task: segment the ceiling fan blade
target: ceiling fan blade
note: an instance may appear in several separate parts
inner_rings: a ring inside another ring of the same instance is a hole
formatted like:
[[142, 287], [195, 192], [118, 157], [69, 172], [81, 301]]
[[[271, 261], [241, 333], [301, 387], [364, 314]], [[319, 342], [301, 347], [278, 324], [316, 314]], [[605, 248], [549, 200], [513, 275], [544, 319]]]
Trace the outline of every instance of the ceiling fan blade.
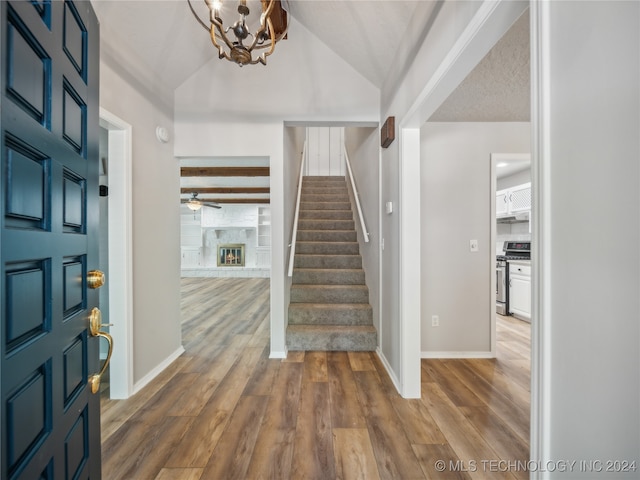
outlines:
[[222, 208], [220, 204], [213, 202], [208, 202], [200, 200], [197, 196], [199, 194], [195, 192], [193, 194], [192, 192], [192, 197], [187, 199], [181, 199], [181, 203], [188, 204], [196, 205], [205, 206], [218, 209]]

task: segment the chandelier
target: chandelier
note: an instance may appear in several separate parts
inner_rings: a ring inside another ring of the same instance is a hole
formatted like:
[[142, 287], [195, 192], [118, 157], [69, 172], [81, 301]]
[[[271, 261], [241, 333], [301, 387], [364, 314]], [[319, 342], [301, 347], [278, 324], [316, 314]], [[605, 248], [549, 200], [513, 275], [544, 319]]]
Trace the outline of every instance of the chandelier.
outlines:
[[[272, 54], [278, 41], [285, 37], [288, 29], [288, 14], [283, 8], [280, 0], [263, 0], [248, 2], [248, 0], [238, 0], [236, 10], [237, 16], [233, 13], [232, 0], [204, 0], [208, 13], [209, 18], [208, 22], [203, 21], [192, 5], [191, 0], [187, 0], [190, 8], [197, 21], [208, 31], [213, 44], [218, 50], [219, 58], [223, 58], [241, 65], [261, 63], [266, 66], [266, 57]], [[252, 16], [248, 3], [253, 5], [254, 10], [260, 9], [259, 21], [257, 15]], [[256, 55], [254, 59], [254, 50]]]

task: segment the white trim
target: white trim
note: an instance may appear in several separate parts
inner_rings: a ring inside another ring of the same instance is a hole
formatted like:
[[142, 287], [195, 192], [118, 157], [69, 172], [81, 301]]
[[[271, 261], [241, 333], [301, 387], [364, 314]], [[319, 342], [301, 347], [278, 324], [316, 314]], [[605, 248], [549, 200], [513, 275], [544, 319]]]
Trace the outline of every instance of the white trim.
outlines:
[[[532, 265], [531, 378], [530, 445], [530, 459], [538, 461], [545, 461], [550, 459], [551, 432], [550, 415], [551, 400], [549, 383], [551, 358], [552, 287], [551, 266], [552, 254], [551, 249], [551, 197], [550, 112], [551, 92], [550, 69], [550, 4], [546, 2], [532, 2], [530, 8], [531, 77], [532, 199]], [[548, 474], [537, 472], [531, 474], [532, 479], [548, 478]]]
[[285, 351], [271, 351], [269, 357], [271, 359], [286, 359], [288, 354], [288, 350], [283, 350]]
[[[497, 188], [496, 167], [498, 154], [491, 153], [490, 156], [490, 208], [490, 243], [491, 253], [495, 249], [497, 238], [496, 207], [496, 194]], [[489, 297], [491, 301], [489, 306], [490, 310], [491, 325], [490, 338], [490, 346], [492, 358], [495, 358], [497, 351], [497, 339], [496, 296], [496, 290], [497, 274], [495, 265], [490, 271]]]
[[146, 386], [180, 356], [185, 352], [184, 348], [181, 346], [161, 362], [153, 369], [141, 379], [135, 383], [132, 394], [133, 395], [139, 392]]
[[[377, 346], [380, 356], [381, 352], [381, 346], [383, 343], [382, 321], [383, 297], [381, 290], [383, 283], [383, 240], [382, 210], [381, 205], [383, 196], [382, 187], [382, 175], [380, 174], [382, 167], [382, 149], [378, 147], [378, 176], [378, 194], [377, 198], [378, 202], [377, 208], [378, 218], [378, 229], [377, 233], [378, 245], [378, 302], [378, 320], [375, 326], [377, 331]], [[391, 374], [391, 369], [387, 367], [387, 371]]]
[[400, 130], [399, 147], [400, 186], [399, 205], [400, 253], [399, 277], [400, 341], [400, 357], [401, 395], [405, 398], [421, 398], [421, 368], [419, 358], [421, 337], [420, 333], [421, 321], [421, 270], [415, 266], [420, 264], [421, 240], [420, 203], [421, 188], [420, 165], [420, 128], [404, 128]]
[[379, 345], [376, 350], [376, 354], [377, 354], [386, 371], [395, 387], [398, 392], [402, 391], [401, 387], [400, 382], [396, 376], [395, 373], [387, 359], [383, 353]]
[[492, 352], [486, 352], [478, 351], [480, 352], [466, 351], [425, 351], [421, 352], [421, 359], [488, 359], [495, 358], [495, 354]]
[[109, 320], [113, 325], [109, 330], [114, 339], [114, 349], [110, 365], [110, 396], [114, 399], [126, 399], [133, 393], [133, 349], [132, 236], [132, 126], [104, 109], [100, 108], [100, 125], [109, 131], [109, 153], [108, 164], [109, 186], [108, 207], [109, 277]]

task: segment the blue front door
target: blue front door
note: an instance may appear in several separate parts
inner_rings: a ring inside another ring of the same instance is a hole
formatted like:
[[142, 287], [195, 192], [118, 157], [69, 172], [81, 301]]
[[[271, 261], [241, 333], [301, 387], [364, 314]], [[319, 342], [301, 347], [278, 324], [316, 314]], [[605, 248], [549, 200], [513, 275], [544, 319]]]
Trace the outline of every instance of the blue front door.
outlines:
[[89, 332], [89, 314], [98, 301], [97, 292], [88, 287], [87, 273], [97, 267], [99, 31], [97, 21], [89, 1], [0, 1], [1, 84], [0, 108], [1, 162], [0, 235], [1, 259], [0, 290], [2, 297], [0, 340], [1, 383], [0, 408], [2, 423], [0, 479], [97, 479], [101, 478], [100, 459], [99, 394], [92, 393], [88, 380], [99, 369], [98, 339]]

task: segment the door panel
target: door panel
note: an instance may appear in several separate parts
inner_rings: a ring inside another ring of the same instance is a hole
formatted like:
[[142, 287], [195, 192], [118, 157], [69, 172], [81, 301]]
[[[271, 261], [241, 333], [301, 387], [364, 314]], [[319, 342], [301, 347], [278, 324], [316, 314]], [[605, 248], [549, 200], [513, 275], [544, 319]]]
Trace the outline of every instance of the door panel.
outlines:
[[98, 265], [97, 245], [98, 197], [98, 25], [89, 2], [51, 1], [2, 1], [1, 7], [0, 42], [2, 48], [0, 133], [2, 144], [0, 239], [1, 254], [0, 293], [2, 297], [0, 336], [1, 387], [0, 404], [2, 426], [0, 478], [9, 480], [28, 479], [97, 479], [101, 478], [100, 465], [99, 394], [91, 394], [88, 378], [99, 370], [98, 339], [89, 335], [89, 311], [98, 304], [98, 293], [87, 286], [87, 272]]

